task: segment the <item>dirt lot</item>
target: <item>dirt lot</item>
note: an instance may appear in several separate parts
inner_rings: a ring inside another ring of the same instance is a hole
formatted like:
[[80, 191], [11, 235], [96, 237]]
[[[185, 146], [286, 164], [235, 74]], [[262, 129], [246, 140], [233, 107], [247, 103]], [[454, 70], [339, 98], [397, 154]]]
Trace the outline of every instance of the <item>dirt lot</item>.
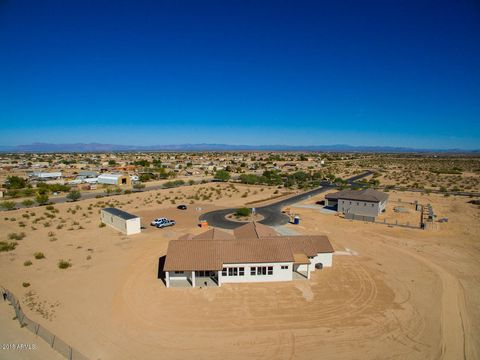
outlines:
[[[314, 208], [295, 208], [301, 217], [301, 224], [290, 228], [305, 234], [328, 234], [337, 252], [332, 268], [315, 272], [310, 280], [273, 284], [229, 284], [219, 288], [167, 289], [157, 277], [159, 257], [165, 254], [168, 242], [186, 232], [200, 232], [195, 223], [201, 213], [223, 206], [239, 206], [247, 202], [273, 197], [275, 189], [236, 186], [238, 191], [226, 191], [227, 185], [221, 184], [221, 196], [215, 190], [216, 184], [116, 197], [124, 209], [140, 215], [146, 228], [142, 234], [126, 237], [107, 227], [99, 228], [98, 207], [87, 207], [101, 200], [78, 202], [80, 208], [71, 213], [77, 204], [56, 205], [59, 213], [33, 224], [34, 217], [22, 218], [26, 210], [8, 212], [8, 220], [0, 219], [1, 240], [6, 240], [8, 233], [25, 231], [26, 235], [14, 251], [0, 254], [0, 283], [22, 298], [25, 312], [89, 357], [99, 359], [163, 358], [168, 359], [199, 359], [250, 358], [281, 359], [303, 358], [352, 359], [404, 358], [413, 359], [476, 359], [480, 354], [479, 332], [480, 328], [480, 245], [480, 211], [465, 198], [390, 193], [392, 197], [431, 203], [440, 217], [448, 217], [450, 221], [431, 231], [397, 228], [342, 219], [335, 215], [324, 214]], [[213, 194], [209, 200], [197, 200], [184, 212], [174, 207], [204, 187], [203, 193], [210, 193], [213, 185]], [[176, 219], [178, 226], [161, 230], [147, 226], [151, 217], [167, 216]], [[63, 270], [57, 268], [58, 259], [70, 260], [73, 267]], [[46, 258], [37, 261], [32, 254], [42, 250]], [[322, 194], [305, 203], [310, 205], [323, 198]], [[46, 209], [33, 208], [38, 219]], [[24, 281], [31, 282], [30, 288], [21, 287]], [[31, 260], [33, 265], [23, 266], [26, 260]], [[23, 229], [19, 225], [20, 220], [27, 224]]]

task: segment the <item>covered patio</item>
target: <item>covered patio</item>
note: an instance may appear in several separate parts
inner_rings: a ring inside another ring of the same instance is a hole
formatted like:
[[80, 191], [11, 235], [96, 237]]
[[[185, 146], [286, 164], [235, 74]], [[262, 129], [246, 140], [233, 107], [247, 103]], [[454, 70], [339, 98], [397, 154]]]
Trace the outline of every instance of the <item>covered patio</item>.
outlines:
[[310, 265], [311, 267], [310, 261], [306, 255], [297, 253], [298, 254], [293, 254], [294, 259], [293, 268], [293, 272], [292, 276], [293, 280], [305, 280], [310, 278]]

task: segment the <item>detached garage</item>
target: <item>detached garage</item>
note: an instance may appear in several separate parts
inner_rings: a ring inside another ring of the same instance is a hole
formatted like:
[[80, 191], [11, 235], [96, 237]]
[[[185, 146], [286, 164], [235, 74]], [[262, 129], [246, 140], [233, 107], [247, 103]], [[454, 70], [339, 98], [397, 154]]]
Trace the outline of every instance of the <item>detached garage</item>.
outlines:
[[105, 224], [127, 235], [137, 234], [141, 232], [141, 228], [140, 217], [133, 215], [119, 209], [115, 208], [105, 208], [101, 210], [101, 221]]
[[98, 176], [97, 180], [99, 184], [114, 185], [131, 185], [131, 180], [129, 176], [128, 175], [118, 174], [100, 174], [102, 175]]

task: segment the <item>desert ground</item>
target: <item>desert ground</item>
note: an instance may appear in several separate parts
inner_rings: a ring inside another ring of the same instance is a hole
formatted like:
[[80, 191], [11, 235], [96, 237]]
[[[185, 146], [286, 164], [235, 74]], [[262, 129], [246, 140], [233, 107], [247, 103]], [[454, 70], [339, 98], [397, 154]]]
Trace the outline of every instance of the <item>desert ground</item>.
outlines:
[[[477, 359], [480, 355], [478, 335], [480, 328], [480, 209], [465, 197], [390, 192], [391, 198], [432, 204], [438, 216], [450, 219], [428, 231], [346, 220], [337, 215], [325, 213], [315, 202], [324, 198], [324, 193], [290, 209], [301, 216], [300, 225], [287, 225], [288, 231], [306, 234], [327, 234], [336, 250], [333, 267], [314, 272], [311, 279], [284, 283], [228, 284], [218, 288], [167, 288], [158, 277], [159, 257], [165, 255], [168, 243], [187, 232], [201, 233], [197, 225], [198, 216], [204, 212], [224, 207], [238, 207], [281, 195], [276, 188], [223, 184], [206, 184], [55, 205], [52, 211], [42, 207], [4, 212], [0, 221], [1, 241], [8, 241], [9, 234], [26, 233], [13, 251], [0, 253], [0, 284], [20, 298], [24, 312], [91, 359], [191, 359], [303, 359], [310, 358], [344, 359]], [[99, 209], [107, 205], [114, 205], [141, 216], [145, 228], [140, 235], [125, 236], [108, 227], [99, 227]], [[150, 219], [165, 216], [177, 220], [176, 227], [158, 229], [148, 226]], [[1, 323], [4, 329], [19, 330], [18, 322], [12, 320]], [[57, 264], [60, 259], [69, 260], [71, 267], [59, 270]], [[176, 206], [183, 202], [190, 207], [185, 211], [177, 210]], [[393, 215], [415, 218], [414, 212]], [[42, 252], [46, 258], [35, 259], [35, 252]], [[11, 337], [0, 342], [12, 341]]]

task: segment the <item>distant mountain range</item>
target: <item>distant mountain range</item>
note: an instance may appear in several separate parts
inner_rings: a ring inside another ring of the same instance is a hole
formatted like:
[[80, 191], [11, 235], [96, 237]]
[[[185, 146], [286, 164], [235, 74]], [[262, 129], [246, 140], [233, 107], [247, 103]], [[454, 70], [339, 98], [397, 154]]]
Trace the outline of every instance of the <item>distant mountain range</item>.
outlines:
[[29, 145], [7, 146], [0, 146], [0, 152], [45, 152], [50, 153], [73, 152], [122, 152], [145, 151], [169, 151], [173, 152], [186, 151], [273, 151], [309, 151], [332, 152], [367, 152], [390, 153], [406, 153], [410, 152], [425, 153], [480, 153], [480, 149], [475, 150], [453, 149], [423, 149], [403, 147], [377, 146], [354, 146], [341, 144], [333, 145], [307, 145], [303, 146], [289, 145], [240, 145], [218, 144], [193, 144], [159, 145], [144, 146], [136, 145], [123, 145], [92, 143], [58, 144], [44, 143], [34, 143]]

